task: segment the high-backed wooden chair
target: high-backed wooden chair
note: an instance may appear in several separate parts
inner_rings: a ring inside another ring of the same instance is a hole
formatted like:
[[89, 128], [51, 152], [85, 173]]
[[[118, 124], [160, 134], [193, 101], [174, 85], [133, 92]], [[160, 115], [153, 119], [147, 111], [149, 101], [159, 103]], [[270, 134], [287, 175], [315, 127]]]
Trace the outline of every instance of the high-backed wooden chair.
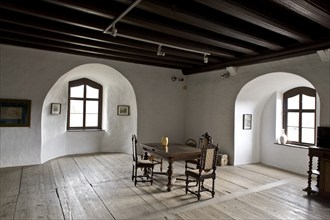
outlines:
[[[137, 182], [151, 182], [151, 186], [153, 182], [153, 172], [155, 164], [152, 161], [148, 160], [139, 159], [137, 152], [137, 139], [136, 135], [132, 135], [132, 154], [133, 158], [132, 169], [132, 182], [133, 180], [136, 187]], [[143, 168], [139, 170], [140, 175], [139, 173], [138, 175], [138, 168]]]
[[[205, 147], [207, 145], [211, 143], [213, 143], [213, 139], [207, 132], [205, 133], [199, 138], [199, 142], [197, 146], [197, 147], [201, 149]], [[191, 160], [187, 160], [185, 161], [186, 163], [186, 167], [184, 168], [196, 169], [199, 163], [199, 159], [192, 159]]]
[[[214, 198], [215, 192], [214, 188], [215, 184], [216, 174], [216, 164], [218, 149], [218, 145], [210, 144], [209, 144], [202, 148], [202, 151], [200, 159], [200, 163], [197, 169], [191, 170], [193, 169], [187, 169], [187, 167], [185, 171], [186, 179], [186, 185], [185, 190], [186, 194], [189, 192], [196, 195], [199, 201], [201, 196], [200, 194], [201, 192], [206, 191], [210, 192], [212, 196], [212, 198]], [[207, 188], [204, 184], [204, 180], [206, 180], [207, 179], [212, 179], [212, 184], [211, 188]], [[192, 187], [196, 187], [196, 185], [192, 186], [188, 186], [190, 182], [197, 182], [197, 191], [190, 190], [189, 188]]]

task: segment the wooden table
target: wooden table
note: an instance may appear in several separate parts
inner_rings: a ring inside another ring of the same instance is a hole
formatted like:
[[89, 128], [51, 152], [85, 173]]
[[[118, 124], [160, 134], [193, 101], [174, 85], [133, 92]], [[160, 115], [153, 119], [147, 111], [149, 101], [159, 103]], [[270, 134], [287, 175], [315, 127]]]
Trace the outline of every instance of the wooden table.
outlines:
[[198, 148], [196, 148], [182, 144], [171, 143], [166, 147], [162, 146], [161, 143], [144, 143], [143, 145], [142, 143], [142, 148], [147, 152], [154, 155], [159, 157], [167, 161], [169, 165], [166, 174], [168, 177], [167, 191], [171, 191], [172, 183], [173, 168], [172, 165], [174, 161], [179, 161], [191, 159], [195, 159], [199, 158], [201, 154], [201, 150]]

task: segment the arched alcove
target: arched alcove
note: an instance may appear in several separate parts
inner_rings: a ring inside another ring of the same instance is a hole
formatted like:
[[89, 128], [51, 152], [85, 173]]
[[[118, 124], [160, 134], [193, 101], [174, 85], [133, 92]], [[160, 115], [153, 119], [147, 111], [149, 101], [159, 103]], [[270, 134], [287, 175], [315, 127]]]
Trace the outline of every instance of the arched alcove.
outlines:
[[[86, 64], [77, 67], [64, 74], [52, 87], [48, 93], [43, 103], [41, 123], [42, 138], [41, 161], [42, 163], [46, 161], [63, 155], [87, 153], [98, 152], [121, 152], [128, 153], [131, 149], [131, 144], [130, 139], [132, 134], [137, 132], [137, 112], [136, 99], [133, 87], [123, 75], [111, 67], [101, 64]], [[96, 82], [103, 86], [103, 100], [102, 131], [79, 131], [69, 132], [66, 130], [67, 116], [68, 82], [81, 78], [87, 78]], [[130, 116], [117, 116], [117, 105], [130, 105]], [[51, 103], [61, 103], [61, 115], [50, 115], [50, 109]]]
[[[294, 87], [303, 86], [314, 88], [310, 82], [300, 76], [294, 74], [282, 72], [276, 72], [263, 75], [254, 79], [249, 82], [242, 88], [237, 96], [235, 105], [234, 161], [234, 165], [262, 162], [296, 172], [301, 172], [301, 166], [306, 166], [307, 155], [305, 149], [291, 148], [275, 144], [280, 134], [282, 119], [281, 120], [282, 103], [281, 99], [283, 92]], [[244, 130], [242, 126], [243, 120], [243, 114], [252, 114], [252, 130]], [[296, 155], [298, 160], [293, 159], [289, 159], [290, 155]], [[303, 167], [304, 173], [307, 167]]]

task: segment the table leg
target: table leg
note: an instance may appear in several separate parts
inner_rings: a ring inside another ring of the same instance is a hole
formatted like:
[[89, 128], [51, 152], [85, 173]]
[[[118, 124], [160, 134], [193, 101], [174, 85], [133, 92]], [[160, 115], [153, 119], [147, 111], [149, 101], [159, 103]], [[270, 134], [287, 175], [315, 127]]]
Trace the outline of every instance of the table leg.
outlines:
[[170, 162], [168, 162], [169, 164], [167, 172], [168, 178], [167, 191], [171, 191], [172, 183], [173, 168], [172, 165], [173, 162], [168, 161]]

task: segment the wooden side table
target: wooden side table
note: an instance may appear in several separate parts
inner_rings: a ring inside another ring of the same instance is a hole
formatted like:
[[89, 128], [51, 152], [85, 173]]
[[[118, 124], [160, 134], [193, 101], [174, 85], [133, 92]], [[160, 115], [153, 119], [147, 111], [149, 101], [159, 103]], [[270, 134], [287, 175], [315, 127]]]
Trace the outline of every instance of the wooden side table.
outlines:
[[[330, 197], [330, 149], [328, 148], [313, 147], [309, 147], [309, 169], [307, 173], [308, 173], [308, 187], [303, 190], [306, 191], [308, 195], [317, 193], [318, 195], [326, 197]], [[313, 171], [313, 157], [317, 157], [318, 159], [317, 165], [317, 169]], [[316, 175], [316, 188], [312, 188], [311, 184], [312, 182], [312, 175]]]

